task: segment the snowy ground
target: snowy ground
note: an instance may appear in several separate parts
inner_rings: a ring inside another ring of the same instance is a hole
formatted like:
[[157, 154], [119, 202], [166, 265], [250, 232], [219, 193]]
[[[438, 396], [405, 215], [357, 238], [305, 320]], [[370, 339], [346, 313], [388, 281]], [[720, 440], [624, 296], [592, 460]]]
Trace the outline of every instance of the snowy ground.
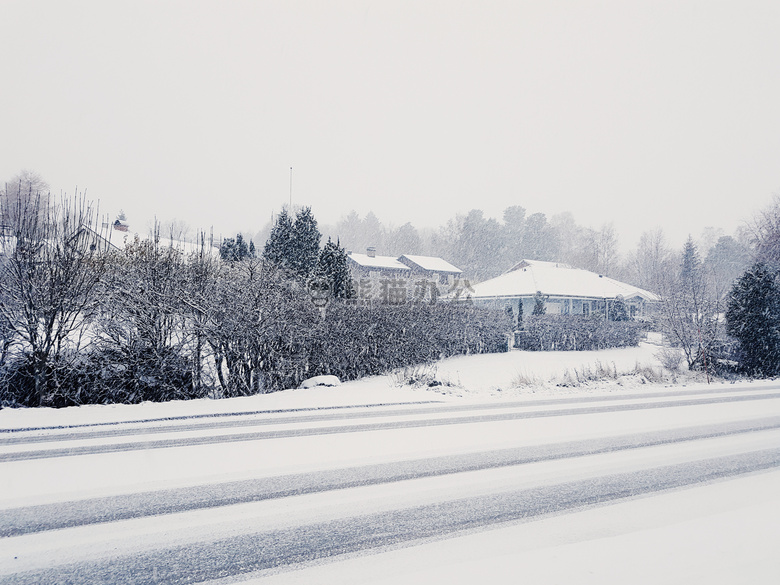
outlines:
[[780, 581], [780, 560], [777, 555], [777, 544], [780, 540], [780, 472], [776, 471], [706, 486], [695, 490], [682, 490], [578, 512], [466, 535], [459, 538], [434, 541], [415, 547], [388, 551], [381, 555], [360, 556], [337, 563], [316, 565], [308, 569], [265, 576], [246, 582], [279, 585], [314, 583], [390, 585], [400, 583], [412, 585], [498, 583], [570, 584], [587, 585], [693, 585], [774, 584]]
[[[339, 526], [342, 519], [378, 518], [456, 502], [495, 496], [498, 507], [516, 490], [550, 489], [552, 498], [560, 482], [599, 482], [616, 474], [644, 473], [670, 465], [696, 466], [719, 457], [748, 458], [780, 448], [780, 399], [777, 382], [707, 384], [701, 377], [681, 373], [654, 384], [635, 372], [647, 366], [660, 370], [657, 345], [596, 352], [524, 352], [451, 358], [423, 371], [444, 385], [421, 387], [402, 386], [403, 373], [330, 386], [229, 400], [51, 409], [0, 409], [0, 584], [54, 581], [71, 565], [131, 582], [180, 582], [159, 572], [142, 578], [139, 571], [181, 552], [194, 563], [202, 543], [220, 539], [238, 552], [247, 535], [292, 531], [294, 542], [314, 537], [316, 526]], [[212, 582], [360, 584], [498, 583], [780, 583], [780, 559], [775, 550], [780, 538], [780, 468], [770, 465], [763, 469], [589, 506], [363, 550], [220, 578], [213, 571], [202, 574]], [[62, 505], [89, 513], [107, 501], [149, 494], [149, 505], [202, 486], [215, 489], [294, 477], [297, 486], [348, 470], [434, 468], [442, 457], [476, 458], [510, 449], [542, 451], [561, 444], [576, 446], [657, 432], [663, 437], [704, 428], [725, 429], [734, 424], [757, 427], [748, 432], [599, 453], [478, 470], [389, 481], [209, 507], [184, 507], [178, 513], [141, 513], [116, 522], [78, 525], [3, 537], [3, 517], [31, 510], [42, 518]], [[613, 378], [576, 387], [561, 384], [577, 373], [612, 370]], [[219, 426], [242, 420], [246, 426]]]

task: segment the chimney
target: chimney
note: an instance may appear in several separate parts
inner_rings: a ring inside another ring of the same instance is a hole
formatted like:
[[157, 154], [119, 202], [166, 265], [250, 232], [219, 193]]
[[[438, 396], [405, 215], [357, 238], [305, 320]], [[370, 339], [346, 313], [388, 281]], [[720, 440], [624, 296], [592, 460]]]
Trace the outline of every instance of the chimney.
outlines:
[[368, 257], [373, 258], [377, 257], [376, 256], [376, 248], [374, 247], [368, 247], [366, 251]]

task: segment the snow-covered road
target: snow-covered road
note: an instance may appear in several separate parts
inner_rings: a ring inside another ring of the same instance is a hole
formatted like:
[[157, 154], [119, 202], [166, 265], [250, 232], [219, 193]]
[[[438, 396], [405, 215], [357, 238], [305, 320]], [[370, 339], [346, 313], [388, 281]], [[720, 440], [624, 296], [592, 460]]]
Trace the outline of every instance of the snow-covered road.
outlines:
[[[535, 582], [559, 582], [562, 566], [550, 567], [548, 581], [527, 555], [537, 546], [537, 560], [554, 549], [586, 565], [582, 552], [602, 537], [627, 559], [641, 543], [658, 546], [658, 532], [686, 522], [685, 529], [711, 542], [715, 525], [749, 523], [752, 552], [720, 557], [720, 563], [745, 563], [770, 584], [780, 575], [780, 561], [759, 554], [768, 535], [780, 537], [780, 390], [777, 385], [764, 384], [502, 401], [430, 399], [322, 408], [259, 408], [217, 412], [159, 411], [117, 416], [51, 417], [39, 425], [19, 424], [25, 413], [0, 419], [0, 499], [0, 583], [168, 583], [256, 581], [286, 583], [436, 582], [446, 573], [448, 582], [472, 582], [465, 575], [489, 574], [492, 582], [519, 582], [524, 572]], [[689, 576], [701, 559], [694, 557], [676, 567], [677, 574]], [[729, 573], [710, 560], [707, 583]], [[624, 572], [601, 572], [621, 576], [616, 582], [645, 582], [652, 570], [626, 581]]]

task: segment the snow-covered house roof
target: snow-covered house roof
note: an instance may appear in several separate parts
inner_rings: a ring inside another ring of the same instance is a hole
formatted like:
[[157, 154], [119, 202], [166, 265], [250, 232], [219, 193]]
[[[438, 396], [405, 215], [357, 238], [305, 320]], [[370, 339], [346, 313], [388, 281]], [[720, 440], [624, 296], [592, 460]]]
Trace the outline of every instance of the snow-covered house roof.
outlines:
[[409, 267], [398, 261], [397, 257], [387, 256], [380, 256], [376, 255], [372, 256], [351, 252], [347, 256], [360, 267], [368, 269], [389, 269], [403, 271], [411, 271]]
[[[166, 248], [171, 247], [179, 251], [186, 256], [200, 253], [201, 249], [201, 244], [196, 241], [190, 242], [177, 240], [173, 240], [169, 238], [158, 237], [158, 246]], [[133, 243], [136, 239], [143, 241], [151, 239], [151, 237], [131, 232], [126, 232], [114, 230], [110, 235], [110, 244], [115, 248], [123, 252], [128, 245]], [[211, 256], [219, 256], [219, 249], [213, 246], [205, 245], [205, 252]]]
[[[97, 248], [100, 251], [109, 249], [110, 243], [102, 234], [89, 226], [83, 225], [74, 233], [78, 239], [85, 240], [93, 250]], [[9, 256], [13, 253], [17, 246], [18, 240], [9, 226], [0, 226], [0, 256]], [[53, 250], [57, 247], [56, 239], [45, 239], [39, 242], [49, 251]]]
[[398, 258], [398, 261], [408, 266], [412, 269], [418, 269], [431, 272], [444, 273], [460, 274], [462, 271], [453, 265], [439, 257], [434, 257], [415, 255], [403, 255]]
[[659, 297], [653, 293], [596, 273], [581, 269], [573, 268], [565, 264], [532, 260], [522, 260], [507, 272], [497, 277], [471, 286], [475, 290], [471, 295], [473, 299], [495, 299], [525, 297], [533, 297], [539, 290], [545, 295], [553, 297], [591, 299], [613, 299], [619, 296], [627, 299], [639, 297], [646, 301], [660, 301]]

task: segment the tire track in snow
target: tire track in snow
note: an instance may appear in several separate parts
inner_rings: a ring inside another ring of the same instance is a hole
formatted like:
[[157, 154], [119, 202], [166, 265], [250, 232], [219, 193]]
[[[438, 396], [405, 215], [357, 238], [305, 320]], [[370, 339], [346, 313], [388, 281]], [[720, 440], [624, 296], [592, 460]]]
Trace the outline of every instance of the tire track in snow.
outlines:
[[[766, 387], [759, 389], [739, 387], [698, 390], [688, 390], [622, 395], [588, 396], [546, 399], [534, 401], [521, 401], [440, 405], [438, 401], [422, 401], [410, 403], [393, 403], [276, 410], [245, 411], [232, 413], [201, 414], [154, 419], [144, 419], [74, 425], [27, 427], [15, 429], [0, 429], [0, 445], [100, 438], [174, 432], [180, 432], [226, 428], [327, 421], [423, 414], [440, 414], [479, 410], [492, 410], [529, 407], [550, 406], [565, 404], [580, 404], [590, 402], [609, 402], [645, 399], [724, 394], [739, 392], [762, 392], [779, 389], [774, 387]], [[100, 427], [132, 425], [202, 419], [228, 418], [233, 420], [224, 420], [127, 428], [109, 429], [104, 430]], [[96, 427], [96, 430], [80, 431], [69, 433], [32, 436], [20, 436], [16, 434], [37, 431], [51, 431]], [[291, 415], [274, 418], [241, 420], [243, 417], [263, 415]], [[410, 407], [374, 411], [366, 409], [382, 407], [406, 407]], [[320, 414], [300, 415], [304, 412], [313, 412]], [[418, 407], [423, 404], [436, 406]]]
[[780, 467], [780, 449], [771, 449], [709, 459], [534, 488], [473, 497], [404, 509], [245, 535], [90, 562], [75, 563], [3, 576], [3, 582], [16, 585], [31, 585], [41, 583], [89, 583], [138, 584], [157, 583], [180, 584], [230, 577], [247, 576], [264, 570], [395, 545], [410, 544], [426, 539], [446, 537], [468, 530], [481, 529], [509, 522], [530, 521], [536, 518], [634, 497], [733, 477], [763, 470]]
[[780, 417], [761, 419], [595, 439], [447, 456], [238, 481], [85, 500], [33, 506], [4, 510], [0, 518], [0, 538], [70, 527], [237, 504], [354, 487], [396, 482], [412, 479], [481, 470], [648, 447], [771, 430], [780, 428]]
[[523, 412], [509, 412], [434, 419], [406, 420], [387, 422], [305, 428], [195, 437], [162, 439], [111, 444], [79, 446], [0, 453], [0, 462], [112, 453], [127, 451], [181, 447], [188, 447], [229, 442], [240, 442], [344, 433], [351, 433], [449, 425], [480, 423], [586, 414], [594, 414], [714, 404], [776, 399], [780, 397], [780, 393], [771, 393], [707, 398], [693, 398], [685, 400], [644, 402], [636, 404], [617, 404]]
[[424, 401], [388, 403], [364, 404], [311, 407], [230, 412], [206, 413], [153, 418], [96, 422], [67, 425], [57, 425], [30, 427], [8, 428], [0, 428], [0, 433], [11, 433], [48, 430], [58, 430], [138, 424], [156, 423], [195, 419], [216, 419], [228, 417], [236, 417], [260, 415], [266, 414], [293, 413], [346, 410], [374, 408], [380, 407], [428, 404], [440, 404], [442, 401]]

